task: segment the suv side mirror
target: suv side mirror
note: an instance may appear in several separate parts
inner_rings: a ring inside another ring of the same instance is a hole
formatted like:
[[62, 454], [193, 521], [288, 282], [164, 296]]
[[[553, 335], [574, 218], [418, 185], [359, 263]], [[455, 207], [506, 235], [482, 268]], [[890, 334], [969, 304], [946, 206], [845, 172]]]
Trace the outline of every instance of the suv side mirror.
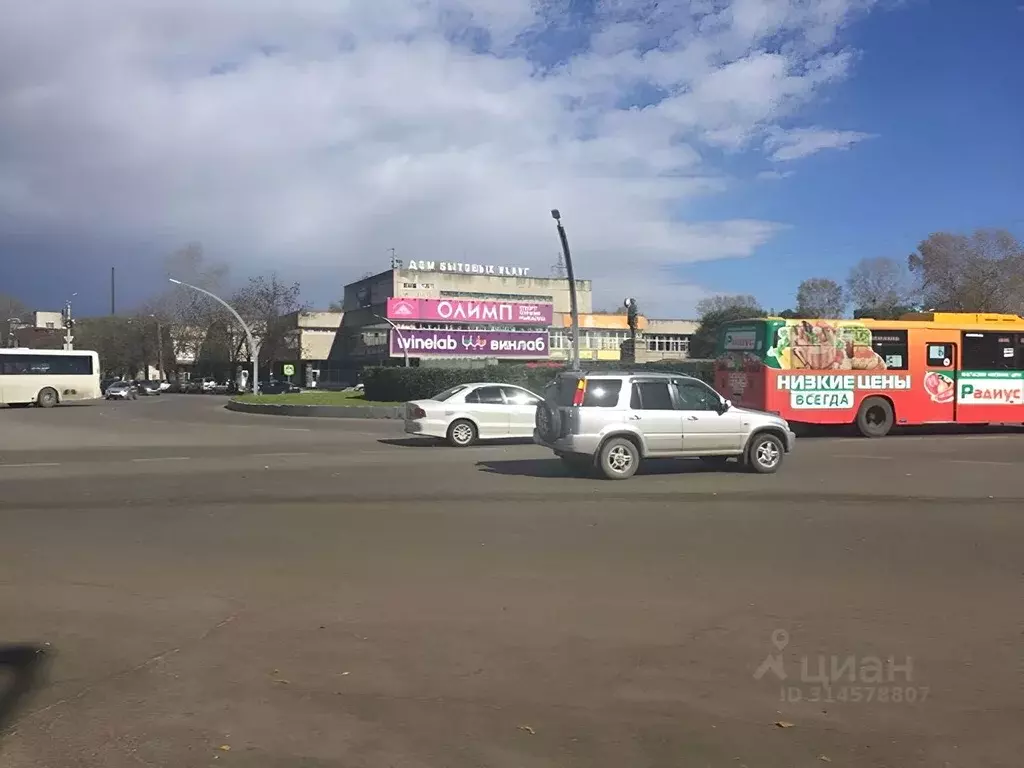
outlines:
[[718, 410], [720, 414], [723, 414], [729, 410], [732, 406], [731, 400], [726, 399], [722, 399]]

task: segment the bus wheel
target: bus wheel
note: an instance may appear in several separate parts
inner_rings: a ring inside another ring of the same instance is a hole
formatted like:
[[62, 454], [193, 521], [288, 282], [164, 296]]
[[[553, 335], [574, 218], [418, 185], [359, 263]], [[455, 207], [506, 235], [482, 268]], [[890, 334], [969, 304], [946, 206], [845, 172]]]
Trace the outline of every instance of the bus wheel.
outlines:
[[58, 394], [53, 388], [45, 388], [40, 391], [37, 397], [37, 406], [45, 408], [52, 408], [58, 404]]
[[862, 436], [869, 437], [882, 437], [887, 435], [893, 427], [895, 421], [893, 408], [889, 401], [881, 397], [869, 397], [863, 401], [856, 418], [856, 425]]

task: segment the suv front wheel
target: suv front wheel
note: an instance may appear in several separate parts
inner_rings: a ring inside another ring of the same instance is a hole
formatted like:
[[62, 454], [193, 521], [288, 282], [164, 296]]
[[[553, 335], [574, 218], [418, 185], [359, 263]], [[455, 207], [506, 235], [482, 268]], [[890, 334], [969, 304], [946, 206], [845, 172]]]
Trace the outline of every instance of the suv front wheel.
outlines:
[[627, 479], [635, 474], [639, 466], [640, 456], [638, 449], [630, 440], [623, 438], [612, 438], [605, 443], [600, 452], [599, 465], [604, 476], [608, 479], [616, 480]]
[[781, 440], [776, 436], [770, 433], [759, 433], [751, 440], [746, 457], [746, 464], [754, 473], [767, 474], [776, 472], [782, 462], [784, 453], [784, 447]]

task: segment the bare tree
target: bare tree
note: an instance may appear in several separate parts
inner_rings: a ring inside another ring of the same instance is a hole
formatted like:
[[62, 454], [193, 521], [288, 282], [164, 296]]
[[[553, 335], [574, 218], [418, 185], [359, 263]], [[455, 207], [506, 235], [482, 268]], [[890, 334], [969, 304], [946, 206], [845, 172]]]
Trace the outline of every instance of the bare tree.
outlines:
[[[165, 350], [165, 355], [175, 360], [179, 358], [198, 360], [210, 328], [216, 324], [229, 322], [228, 315], [221, 306], [200, 293], [174, 286], [170, 287], [149, 305], [150, 313], [160, 320], [162, 325], [168, 326], [167, 335], [170, 349]], [[210, 291], [219, 295], [224, 291], [229, 268], [222, 264], [208, 262], [200, 243], [191, 243], [169, 255], [165, 260], [165, 271], [168, 276]]]
[[20, 300], [5, 294], [0, 294], [0, 346], [6, 346], [17, 340], [14, 332], [22, 324], [31, 322], [28, 309]]
[[696, 305], [697, 316], [702, 318], [710, 313], [717, 313], [736, 308], [749, 309], [757, 309], [757, 313], [763, 313], [758, 300], [752, 295], [747, 294], [741, 295], [721, 295], [713, 296], [702, 300]]
[[299, 283], [288, 284], [283, 282], [275, 272], [266, 277], [260, 276], [249, 279], [249, 284], [234, 295], [232, 304], [250, 327], [257, 343], [261, 363], [294, 358], [296, 354], [291, 325], [286, 321], [287, 316], [306, 308], [300, 299], [301, 292]]
[[890, 316], [898, 310], [907, 308], [914, 303], [916, 291], [906, 265], [895, 259], [885, 257], [864, 258], [851, 268], [847, 281], [847, 293], [857, 312], [876, 316]]
[[845, 312], [847, 301], [841, 286], [833, 280], [826, 278], [809, 278], [800, 283], [796, 295], [796, 312], [800, 317], [819, 318], [841, 318]]
[[[145, 332], [146, 324], [135, 317], [111, 316], [101, 316], [92, 318], [84, 318], [78, 321], [75, 331], [75, 342], [77, 347], [96, 351], [99, 355], [103, 371], [107, 375], [133, 377], [146, 369], [146, 364], [151, 361]], [[149, 346], [156, 346], [154, 337]]]
[[1012, 234], [1004, 230], [979, 230], [968, 236], [944, 232], [934, 233], [919, 244], [917, 251], [908, 257], [908, 267], [919, 277], [924, 305], [929, 308], [969, 312], [996, 312], [1021, 313], [1024, 309], [1024, 248]]

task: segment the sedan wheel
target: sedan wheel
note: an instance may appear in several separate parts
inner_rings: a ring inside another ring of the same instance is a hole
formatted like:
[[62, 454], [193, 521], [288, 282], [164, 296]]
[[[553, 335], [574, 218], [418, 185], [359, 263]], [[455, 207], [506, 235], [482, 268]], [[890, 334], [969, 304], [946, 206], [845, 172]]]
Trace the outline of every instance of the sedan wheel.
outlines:
[[467, 447], [473, 444], [477, 438], [477, 431], [475, 425], [470, 421], [463, 419], [459, 419], [452, 423], [448, 430], [448, 442], [455, 447]]

